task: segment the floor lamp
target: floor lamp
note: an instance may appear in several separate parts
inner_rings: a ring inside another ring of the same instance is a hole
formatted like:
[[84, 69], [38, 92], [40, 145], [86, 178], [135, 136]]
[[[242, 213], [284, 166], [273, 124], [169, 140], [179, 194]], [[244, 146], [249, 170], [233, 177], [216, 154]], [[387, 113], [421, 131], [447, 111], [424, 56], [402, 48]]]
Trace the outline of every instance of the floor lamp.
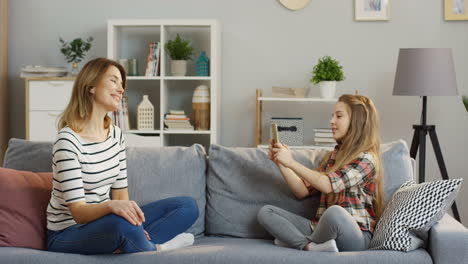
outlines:
[[[419, 148], [419, 182], [425, 182], [425, 165], [426, 143], [426, 135], [429, 134], [432, 143], [439, 168], [443, 179], [445, 180], [449, 179], [436, 132], [435, 125], [427, 125], [427, 96], [455, 96], [458, 94], [454, 67], [452, 56], [451, 49], [447, 48], [409, 48], [407, 49], [400, 49], [399, 53], [394, 86], [393, 95], [414, 96], [418, 96], [422, 97], [422, 104], [421, 123], [418, 125], [413, 125], [414, 133], [411, 145], [410, 156], [415, 159]], [[452, 210], [455, 218], [461, 222], [456, 203], [454, 202], [452, 206]]]

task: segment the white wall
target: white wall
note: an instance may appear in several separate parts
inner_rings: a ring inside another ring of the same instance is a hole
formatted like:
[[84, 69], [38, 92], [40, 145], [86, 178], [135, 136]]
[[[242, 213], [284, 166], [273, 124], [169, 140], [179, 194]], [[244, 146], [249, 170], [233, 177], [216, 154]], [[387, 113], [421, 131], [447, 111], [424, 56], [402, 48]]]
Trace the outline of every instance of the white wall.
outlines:
[[[222, 27], [222, 75], [221, 144], [229, 146], [254, 146], [255, 88], [261, 88], [266, 92], [273, 85], [307, 86], [311, 69], [319, 57], [328, 54], [341, 60], [347, 79], [339, 85], [339, 93], [351, 93], [356, 89], [372, 98], [380, 111], [381, 118], [382, 138], [385, 143], [402, 137], [410, 144], [413, 131], [411, 126], [419, 122], [421, 107], [418, 97], [392, 97], [393, 82], [399, 47], [450, 47], [453, 51], [460, 94], [468, 94], [468, 21], [448, 22], [443, 20], [443, 1], [414, 0], [410, 1], [390, 1], [391, 20], [387, 22], [354, 22], [354, 1], [332, 0], [314, 0], [303, 10], [296, 12], [287, 10], [274, 0], [196, 0], [147, 0], [131, 1], [125, 0], [77, 1], [55, 0], [22, 0], [11, 2], [11, 23], [9, 76], [11, 113], [10, 120], [10, 137], [24, 137], [24, 82], [18, 78], [21, 67], [28, 64], [58, 66], [67, 65], [59, 51], [58, 36], [68, 39], [93, 36], [95, 40], [88, 57], [106, 56], [106, 20], [120, 18], [214, 18], [220, 20]], [[468, 116], [459, 97], [430, 97], [428, 109], [428, 122], [437, 125], [437, 131], [450, 178], [465, 178], [467, 173], [468, 151]], [[429, 144], [426, 172], [428, 181], [440, 179], [432, 148]], [[468, 224], [468, 205], [462, 205], [468, 198], [467, 182], [457, 200], [464, 222]]]

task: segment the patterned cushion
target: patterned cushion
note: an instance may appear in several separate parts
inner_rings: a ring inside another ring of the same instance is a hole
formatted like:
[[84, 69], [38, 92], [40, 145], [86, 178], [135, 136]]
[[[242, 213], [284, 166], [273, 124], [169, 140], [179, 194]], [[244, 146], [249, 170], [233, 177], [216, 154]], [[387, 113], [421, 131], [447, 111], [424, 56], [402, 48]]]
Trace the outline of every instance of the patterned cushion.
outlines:
[[381, 218], [375, 229], [373, 238], [370, 244], [370, 249], [409, 251], [415, 249], [422, 244], [414, 235], [418, 236], [424, 240], [427, 239], [427, 232], [435, 223], [441, 219], [453, 202], [460, 188], [463, 179], [454, 179], [450, 180], [443, 180], [418, 184], [411, 180], [405, 183], [396, 191], [391, 200], [387, 205]]

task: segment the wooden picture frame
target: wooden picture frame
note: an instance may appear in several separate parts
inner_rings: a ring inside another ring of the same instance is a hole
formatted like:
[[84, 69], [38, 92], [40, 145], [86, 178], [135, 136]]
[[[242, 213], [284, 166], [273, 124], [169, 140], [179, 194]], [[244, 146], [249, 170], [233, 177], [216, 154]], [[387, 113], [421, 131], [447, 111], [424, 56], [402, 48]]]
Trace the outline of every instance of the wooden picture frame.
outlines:
[[444, 0], [444, 6], [445, 20], [468, 20], [468, 0]]
[[389, 21], [389, 0], [355, 0], [355, 21]]

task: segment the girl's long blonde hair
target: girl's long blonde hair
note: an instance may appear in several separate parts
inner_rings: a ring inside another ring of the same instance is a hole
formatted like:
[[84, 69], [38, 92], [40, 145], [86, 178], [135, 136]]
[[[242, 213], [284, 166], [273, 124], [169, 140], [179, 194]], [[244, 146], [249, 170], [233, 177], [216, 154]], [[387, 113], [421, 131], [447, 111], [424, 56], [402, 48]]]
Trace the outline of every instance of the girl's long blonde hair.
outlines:
[[[125, 91], [126, 87], [126, 73], [123, 67], [115, 61], [104, 58], [97, 58], [88, 62], [79, 73], [75, 80], [70, 100], [66, 108], [59, 118], [58, 127], [59, 130], [66, 126], [68, 126], [76, 132], [81, 132], [85, 123], [90, 116], [93, 110], [93, 94], [91, 94], [90, 90], [97, 85], [110, 66], [116, 66], [120, 72], [122, 80], [122, 86]], [[104, 128], [108, 129], [112, 121], [106, 114], [104, 117]]]
[[[384, 178], [380, 152], [380, 144], [379, 121], [378, 113], [372, 101], [367, 97], [359, 95], [342, 95], [337, 102], [342, 102], [346, 104], [350, 118], [350, 124], [346, 135], [340, 140], [341, 146], [336, 156], [334, 165], [330, 168], [325, 169], [327, 173], [339, 170], [354, 160], [363, 152], [368, 152], [372, 154], [376, 162], [375, 167], [376, 175], [374, 180], [376, 187], [373, 200], [373, 206], [376, 214], [375, 219], [378, 221], [383, 211], [383, 192]], [[322, 169], [330, 158], [331, 152], [324, 157], [321, 163]], [[332, 192], [329, 198], [333, 198], [334, 194]]]

